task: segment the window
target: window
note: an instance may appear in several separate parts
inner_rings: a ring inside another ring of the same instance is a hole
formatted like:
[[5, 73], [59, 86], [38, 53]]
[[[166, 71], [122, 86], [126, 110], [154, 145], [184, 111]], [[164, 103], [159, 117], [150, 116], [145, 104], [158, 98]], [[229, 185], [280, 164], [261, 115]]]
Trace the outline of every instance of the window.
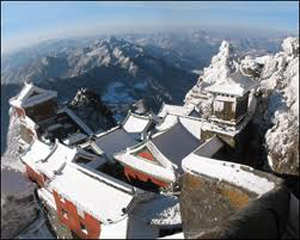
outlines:
[[64, 209], [62, 209], [62, 214], [64, 218], [68, 219], [68, 212]]
[[87, 230], [85, 224], [81, 223], [80, 222], [81, 231], [86, 234], [87, 234]]

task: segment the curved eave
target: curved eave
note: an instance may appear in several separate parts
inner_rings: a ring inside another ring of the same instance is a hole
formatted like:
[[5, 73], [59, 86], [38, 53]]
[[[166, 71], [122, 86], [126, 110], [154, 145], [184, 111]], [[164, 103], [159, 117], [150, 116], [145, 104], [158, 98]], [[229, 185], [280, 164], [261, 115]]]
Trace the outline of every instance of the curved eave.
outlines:
[[157, 165], [153, 163], [148, 162], [148, 161], [138, 157], [132, 155], [132, 154], [124, 153], [126, 154], [121, 154], [115, 155], [115, 159], [124, 164], [135, 169], [148, 175], [150, 175], [158, 179], [169, 182], [174, 182], [176, 179], [174, 172], [169, 169], [162, 166]]

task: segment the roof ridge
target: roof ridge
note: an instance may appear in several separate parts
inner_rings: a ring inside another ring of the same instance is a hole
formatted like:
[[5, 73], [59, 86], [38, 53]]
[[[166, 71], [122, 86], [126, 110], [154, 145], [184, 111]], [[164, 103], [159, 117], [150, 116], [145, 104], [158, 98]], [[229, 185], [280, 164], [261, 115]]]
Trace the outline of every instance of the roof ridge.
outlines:
[[184, 130], [186, 132], [191, 136], [198, 141], [198, 140], [194, 135], [190, 133], [182, 123], [179, 118], [178, 116], [176, 120], [177, 121], [174, 125], [166, 129], [159, 132], [151, 137], [151, 139], [155, 139], [156, 137], [160, 137], [159, 136], [168, 132], [175, 128], [177, 126], [181, 126]]

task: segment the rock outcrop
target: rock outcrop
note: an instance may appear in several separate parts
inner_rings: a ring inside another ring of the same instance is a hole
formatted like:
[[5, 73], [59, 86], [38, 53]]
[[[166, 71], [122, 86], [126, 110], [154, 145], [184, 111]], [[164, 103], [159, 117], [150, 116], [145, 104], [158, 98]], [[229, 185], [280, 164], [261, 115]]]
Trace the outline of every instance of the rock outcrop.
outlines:
[[98, 130], [103, 131], [115, 126], [116, 124], [112, 113], [108, 107], [102, 102], [98, 94], [94, 91], [90, 89], [84, 88], [80, 88], [77, 92], [74, 98], [68, 105], [90, 128], [94, 131]]
[[299, 39], [295, 38], [288, 38], [283, 41], [282, 46], [283, 51], [276, 54], [255, 58], [246, 57], [242, 62], [242, 66], [255, 75], [259, 73], [260, 86], [257, 93], [261, 97], [260, 101], [259, 112], [254, 120], [260, 125], [260, 133], [264, 138], [268, 162], [273, 171], [282, 174], [299, 175], [299, 109]]

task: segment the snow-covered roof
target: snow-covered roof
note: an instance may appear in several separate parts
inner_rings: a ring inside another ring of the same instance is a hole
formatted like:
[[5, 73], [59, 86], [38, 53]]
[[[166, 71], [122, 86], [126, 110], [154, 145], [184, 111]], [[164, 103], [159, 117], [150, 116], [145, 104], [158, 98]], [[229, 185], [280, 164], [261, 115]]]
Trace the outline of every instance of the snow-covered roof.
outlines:
[[150, 115], [148, 116], [143, 116], [135, 114], [130, 111], [129, 111], [127, 116], [123, 122], [122, 125], [125, 130], [129, 133], [141, 133], [145, 131], [150, 125], [152, 123], [152, 119]]
[[132, 214], [136, 217], [145, 221], [149, 224], [153, 225], [168, 226], [180, 226], [182, 223], [180, 211], [179, 201], [178, 197], [174, 196], [159, 195], [152, 199], [140, 203], [133, 209]]
[[66, 139], [63, 142], [67, 145], [71, 145], [78, 142], [83, 140], [87, 138], [87, 135], [86, 135], [82, 133], [77, 133], [75, 134], [70, 136]]
[[126, 218], [114, 224], [107, 225], [101, 226], [101, 235], [100, 233], [101, 239], [127, 239], [128, 231], [128, 218]]
[[259, 196], [271, 190], [275, 187], [275, 183], [262, 175], [263, 174], [255, 174], [254, 169], [245, 165], [243, 165], [231, 162], [222, 161], [201, 156], [193, 153], [184, 158], [182, 162], [182, 166], [183, 170], [192, 174], [201, 175], [213, 178], [222, 181], [222, 180], [234, 185], [242, 188], [251, 192], [258, 194]]
[[28, 107], [43, 102], [52, 98], [53, 98], [57, 97], [57, 93], [56, 91], [48, 90], [43, 89], [36, 86], [31, 83], [26, 83], [25, 81], [25, 84], [19, 95], [10, 99], [9, 102], [12, 105], [18, 107]]
[[[77, 153], [75, 157], [75, 159], [78, 155], [78, 157], [83, 157], [83, 158], [91, 160], [90, 162], [84, 164], [86, 167], [94, 169], [98, 168], [103, 165], [107, 163], [108, 160], [98, 155], [96, 155], [85, 150], [80, 147], [77, 146]], [[75, 161], [71, 161], [74, 162], [76, 162], [76, 158]]]
[[50, 154], [44, 159], [42, 161], [36, 162], [36, 165], [37, 169], [44, 173], [44, 174], [50, 178], [51, 178], [57, 173], [61, 172], [63, 168], [64, 168], [66, 164], [72, 161], [77, 151], [75, 148], [71, 148], [66, 146], [62, 144], [57, 141], [53, 148], [51, 150]]
[[179, 117], [179, 120], [182, 124], [192, 135], [198, 139], [200, 139], [201, 135], [201, 131], [202, 123], [199, 119], [184, 117]]
[[223, 76], [223, 79], [219, 79], [212, 84], [204, 88], [205, 91], [210, 92], [232, 95], [240, 97], [242, 97], [245, 93], [258, 85], [255, 81], [241, 73], [240, 67], [237, 67], [237, 68], [236, 72], [226, 75]]
[[134, 153], [139, 149], [145, 146], [145, 144], [143, 145], [137, 149], [135, 149], [127, 151], [122, 152], [114, 155], [114, 158], [119, 161], [140, 171], [153, 176], [156, 178], [170, 182], [172, 182], [176, 180], [176, 178], [172, 169], [161, 166], [150, 162], [150, 161], [138, 156], [134, 155], [133, 153]]
[[79, 208], [87, 212], [99, 220], [105, 225], [111, 223], [119, 221], [127, 217], [122, 210], [127, 208], [133, 197], [133, 195], [112, 186], [100, 178], [93, 177], [93, 175], [87, 172], [82, 171], [79, 167], [69, 162], [62, 171], [60, 175], [56, 175], [54, 179], [49, 183], [49, 187], [56, 190], [63, 197], [73, 202]]
[[198, 109], [196, 108], [197, 109], [194, 108], [189, 114], [188, 116], [197, 118], [201, 118], [201, 116]]
[[41, 188], [37, 190], [38, 196], [48, 203], [52, 208], [56, 210], [56, 205], [54, 197], [52, 193], [50, 192], [45, 188]]
[[172, 127], [180, 121], [185, 128], [193, 135], [198, 139], [200, 139], [202, 123], [199, 118], [192, 117], [186, 116], [178, 116], [167, 114], [164, 118], [159, 125], [155, 126], [158, 131], [163, 131]]
[[178, 121], [178, 116], [167, 114], [166, 114], [162, 121], [155, 127], [157, 130], [162, 131], [167, 129], [175, 125]]
[[124, 150], [129, 147], [133, 146], [139, 142], [137, 134], [131, 133], [126, 132], [123, 128], [119, 127], [117, 127], [105, 133], [98, 135], [94, 141], [92, 142], [92, 146], [95, 150], [105, 154], [110, 157], [114, 154], [123, 150]]
[[94, 134], [93, 133], [93, 131], [78, 117], [72, 110], [67, 107], [64, 107], [62, 111], [66, 113], [82, 130], [88, 135]]
[[51, 146], [48, 145], [36, 139], [31, 144], [25, 151], [25, 152], [20, 155], [21, 160], [28, 165], [33, 168], [36, 169], [35, 164], [40, 161], [48, 157], [51, 151]]
[[159, 112], [157, 115], [159, 117], [163, 118], [168, 114], [176, 115], [178, 116], [182, 116], [189, 115], [189, 113], [194, 109], [190, 107], [189, 107], [174, 105], [167, 104], [163, 103]]
[[27, 127], [33, 129], [37, 129], [39, 127], [38, 124], [35, 123], [32, 119], [27, 116], [26, 116], [22, 118], [20, 118], [20, 122], [25, 124], [26, 126]]
[[170, 161], [179, 167], [181, 167], [181, 163], [182, 159], [193, 151], [203, 143], [193, 135], [185, 128], [181, 122], [178, 122], [172, 127], [164, 131], [157, 133], [152, 136], [150, 140], [153, 145], [157, 148], [160, 153]]

